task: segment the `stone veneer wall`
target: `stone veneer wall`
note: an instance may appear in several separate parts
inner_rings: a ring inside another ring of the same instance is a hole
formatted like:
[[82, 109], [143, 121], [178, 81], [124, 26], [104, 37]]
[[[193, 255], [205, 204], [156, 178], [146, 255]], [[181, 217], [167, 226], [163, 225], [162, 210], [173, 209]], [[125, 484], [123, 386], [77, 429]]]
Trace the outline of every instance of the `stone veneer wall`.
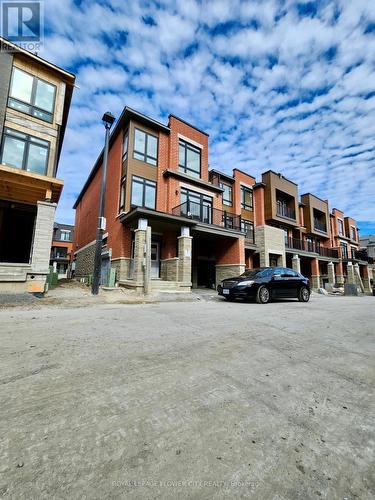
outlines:
[[225, 264], [223, 265], [216, 265], [216, 286], [224, 279], [236, 277], [242, 274], [245, 270], [245, 265], [235, 264]]
[[76, 253], [76, 260], [75, 277], [84, 277], [93, 274], [95, 254], [95, 241]]
[[161, 260], [160, 278], [165, 281], [178, 281], [178, 270], [179, 260], [178, 256], [173, 258]]
[[130, 264], [131, 258], [121, 257], [111, 260], [111, 267], [115, 269], [116, 269], [116, 282], [125, 280], [129, 279], [130, 268]]
[[280, 261], [279, 265], [284, 267], [286, 266], [285, 245], [285, 238], [284, 231], [278, 228], [266, 225], [255, 227], [255, 239], [260, 258], [260, 267], [266, 266], [266, 267], [270, 265], [269, 258], [269, 254], [275, 254], [280, 256]]

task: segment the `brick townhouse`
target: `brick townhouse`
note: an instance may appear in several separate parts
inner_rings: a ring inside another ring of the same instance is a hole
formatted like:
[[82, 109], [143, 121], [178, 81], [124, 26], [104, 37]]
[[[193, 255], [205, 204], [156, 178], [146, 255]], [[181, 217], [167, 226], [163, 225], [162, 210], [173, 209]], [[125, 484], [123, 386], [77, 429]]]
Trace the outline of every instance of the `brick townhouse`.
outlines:
[[[184, 290], [199, 286], [214, 287], [223, 278], [240, 274], [247, 267], [288, 265], [310, 277], [315, 288], [323, 286], [324, 282], [333, 282], [344, 273], [343, 261], [332, 235], [328, 203], [309, 193], [303, 195], [299, 202], [298, 187], [295, 183], [272, 171], [265, 172], [260, 183], [251, 175], [235, 168], [231, 175], [209, 167], [208, 134], [172, 114], [166, 126], [126, 106], [111, 135], [108, 163], [105, 214], [107, 225], [103, 243], [102, 264], [104, 278], [111, 267], [116, 269], [116, 280], [121, 285], [141, 290], [146, 286], [155, 289], [169, 288]], [[103, 151], [94, 166], [74, 206], [76, 213], [74, 250], [77, 276], [92, 275]], [[362, 267], [366, 267], [367, 262], [359, 261]], [[366, 278], [366, 271], [362, 269], [362, 277]]]
[[71, 265], [73, 258], [73, 250], [74, 226], [60, 223], [55, 223], [54, 225], [51, 249], [50, 262], [50, 266], [53, 266], [54, 272], [58, 272], [58, 279], [70, 277], [71, 269]]
[[65, 132], [75, 79], [74, 75], [23, 49], [0, 37], [0, 290], [15, 291], [44, 292], [48, 272], [55, 211], [63, 186], [63, 181], [56, 178], [58, 165]]

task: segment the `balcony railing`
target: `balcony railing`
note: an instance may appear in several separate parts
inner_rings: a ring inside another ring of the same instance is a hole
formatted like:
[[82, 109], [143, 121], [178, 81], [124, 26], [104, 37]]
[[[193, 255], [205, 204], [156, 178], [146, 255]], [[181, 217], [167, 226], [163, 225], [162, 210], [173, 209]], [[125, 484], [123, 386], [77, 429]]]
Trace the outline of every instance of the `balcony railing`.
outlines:
[[293, 208], [287, 207], [288, 206], [278, 204], [277, 207], [277, 214], [278, 216], [294, 220], [296, 220], [296, 216], [295, 211]]
[[292, 238], [288, 238], [286, 241], [286, 247], [292, 249], [300, 250], [306, 252], [319, 254], [320, 256], [337, 259], [339, 257], [337, 249], [323, 247], [311, 241], [304, 240]]
[[362, 250], [352, 250], [352, 255], [353, 259], [358, 260], [369, 262], [369, 258], [367, 252]]
[[214, 208], [208, 204], [187, 201], [173, 208], [172, 211], [173, 215], [185, 217], [201, 222], [228, 229], [241, 230], [241, 217], [231, 213]]
[[327, 231], [327, 227], [325, 222], [318, 219], [314, 219], [314, 229], [318, 231], [326, 233]]

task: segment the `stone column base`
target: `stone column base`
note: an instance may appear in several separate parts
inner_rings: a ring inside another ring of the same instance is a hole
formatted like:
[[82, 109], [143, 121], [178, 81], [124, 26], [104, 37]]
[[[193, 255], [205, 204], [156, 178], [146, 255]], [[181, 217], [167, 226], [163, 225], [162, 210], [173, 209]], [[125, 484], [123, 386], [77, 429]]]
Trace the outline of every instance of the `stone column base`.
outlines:
[[245, 265], [241, 264], [224, 264], [222, 265], [216, 265], [216, 286], [224, 279], [236, 277], [242, 274], [245, 270]]
[[315, 290], [318, 290], [320, 287], [321, 289], [320, 276], [314, 275], [316, 276], [311, 276], [311, 288]]
[[161, 265], [160, 272], [160, 278], [165, 281], [178, 281], [178, 268], [179, 260], [178, 256], [173, 258], [165, 259], [160, 261]]
[[128, 257], [122, 257], [111, 260], [111, 267], [116, 269], [116, 282], [121, 281], [129, 279], [130, 267], [130, 260], [132, 260]]
[[343, 286], [345, 281], [344, 276], [342, 275], [336, 275], [336, 282], [339, 286]]

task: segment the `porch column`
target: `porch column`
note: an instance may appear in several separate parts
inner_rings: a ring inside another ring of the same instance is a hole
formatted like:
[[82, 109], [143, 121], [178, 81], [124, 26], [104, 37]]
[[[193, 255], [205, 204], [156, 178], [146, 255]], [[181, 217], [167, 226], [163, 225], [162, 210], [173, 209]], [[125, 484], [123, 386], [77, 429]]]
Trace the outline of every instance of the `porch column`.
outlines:
[[362, 292], [364, 292], [364, 287], [360, 274], [359, 264], [357, 263], [355, 263], [353, 267], [354, 269], [354, 274], [355, 282]]
[[298, 254], [294, 254], [292, 260], [292, 266], [293, 270], [299, 273], [301, 272], [300, 262], [300, 258], [299, 258]]
[[342, 262], [340, 262], [336, 264], [336, 282], [339, 286], [343, 286], [344, 284], [344, 279], [343, 266]]
[[329, 262], [327, 266], [328, 270], [328, 283], [333, 286], [335, 283], [335, 271], [334, 264], [331, 262]]
[[320, 278], [319, 262], [316, 258], [311, 260], [311, 287], [316, 290], [320, 288], [321, 287]]
[[354, 270], [352, 262], [348, 262], [347, 267], [347, 283], [350, 284], [356, 284]]
[[363, 283], [364, 289], [366, 292], [370, 292], [372, 291], [371, 287], [370, 278], [370, 270], [368, 265], [364, 266], [363, 267]]
[[134, 248], [134, 266], [133, 279], [137, 287], [145, 287], [147, 292], [148, 284], [150, 277], [150, 272], [151, 262], [149, 262], [147, 266], [147, 260], [151, 261], [150, 251], [147, 251], [148, 229], [148, 221], [145, 219], [139, 219], [138, 224], [138, 228], [134, 231], [135, 235]]
[[190, 231], [189, 227], [181, 227], [181, 236], [178, 237], [178, 281], [191, 284], [192, 279], [191, 275], [192, 269], [192, 239], [193, 239], [190, 235]]
[[42, 201], [37, 201], [37, 212], [33, 242], [31, 262], [33, 272], [49, 273], [49, 265], [53, 232], [54, 218], [55, 216], [56, 204]]

